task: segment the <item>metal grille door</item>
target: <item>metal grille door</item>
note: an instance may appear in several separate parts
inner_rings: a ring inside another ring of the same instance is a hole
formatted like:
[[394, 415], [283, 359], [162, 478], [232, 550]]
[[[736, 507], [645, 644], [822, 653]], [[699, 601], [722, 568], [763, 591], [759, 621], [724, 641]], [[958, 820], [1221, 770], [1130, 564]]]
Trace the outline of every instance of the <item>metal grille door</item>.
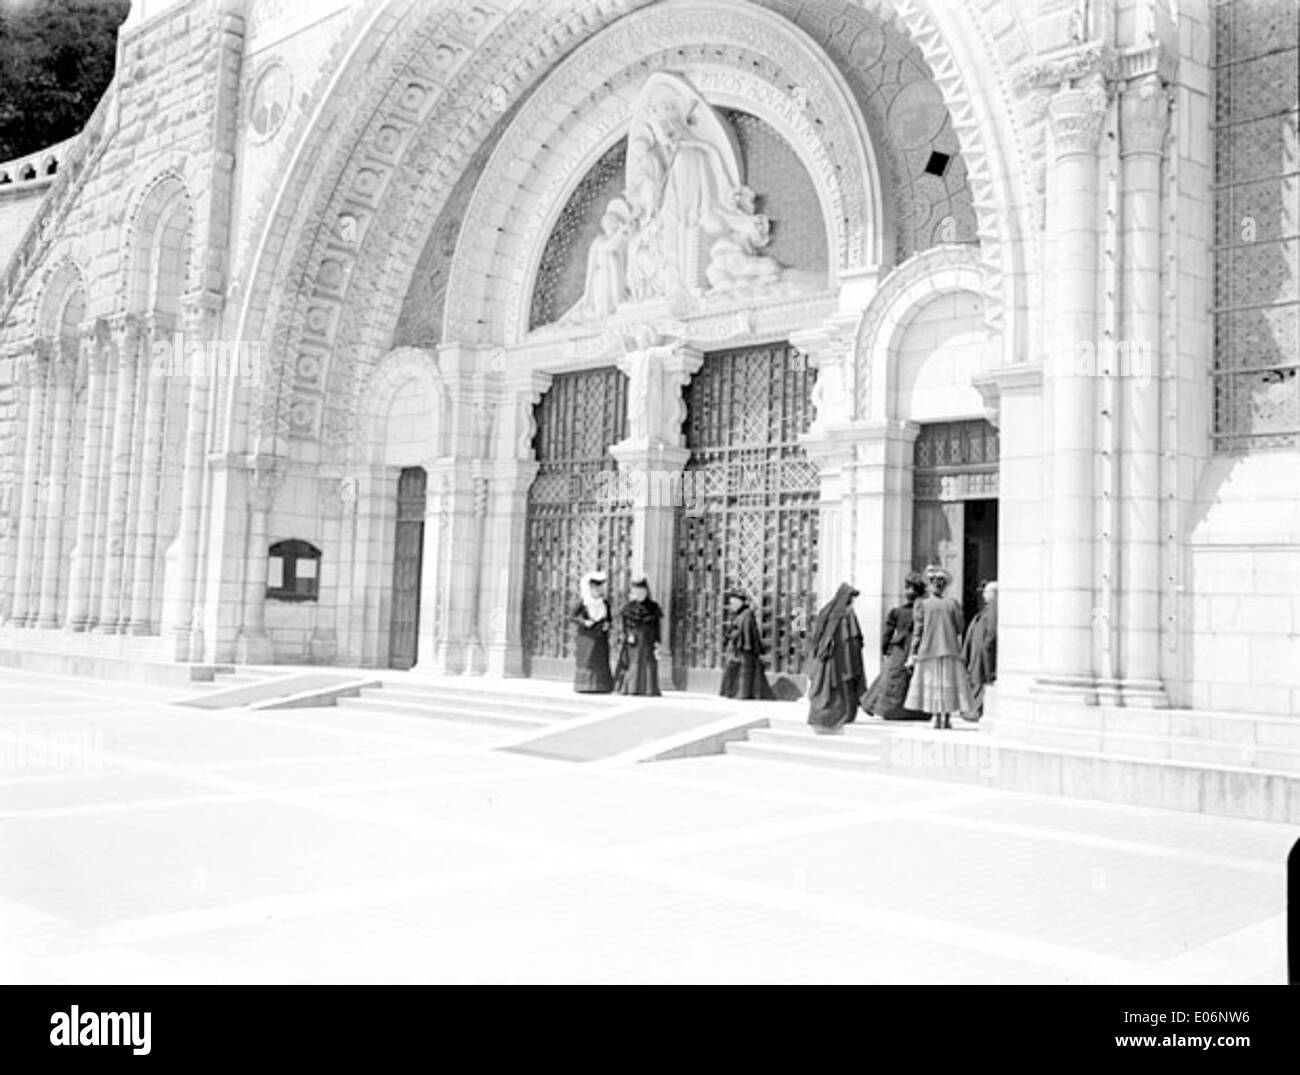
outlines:
[[786, 342], [710, 354], [687, 389], [686, 442], [690, 450], [676, 532], [673, 608], [674, 677], [682, 685], [688, 668], [719, 669], [727, 587], [738, 586], [755, 601], [773, 672], [799, 673], [803, 665], [803, 635], [816, 610], [819, 478], [818, 466], [807, 459], [798, 439], [812, 423], [811, 393], [816, 375]]
[[398, 483], [391, 623], [390, 628], [389, 665], [394, 668], [409, 669], [415, 665], [418, 654], [418, 636], [427, 475], [423, 468], [403, 468]]
[[532, 658], [567, 659], [573, 654], [574, 630], [567, 616], [578, 597], [579, 578], [589, 570], [605, 570], [609, 576], [608, 594], [624, 594], [631, 570], [632, 518], [627, 499], [618, 495], [617, 464], [607, 449], [626, 437], [626, 377], [615, 367], [556, 376], [536, 410], [537, 431], [534, 445], [540, 468], [528, 495], [527, 558], [523, 607], [525, 652]]

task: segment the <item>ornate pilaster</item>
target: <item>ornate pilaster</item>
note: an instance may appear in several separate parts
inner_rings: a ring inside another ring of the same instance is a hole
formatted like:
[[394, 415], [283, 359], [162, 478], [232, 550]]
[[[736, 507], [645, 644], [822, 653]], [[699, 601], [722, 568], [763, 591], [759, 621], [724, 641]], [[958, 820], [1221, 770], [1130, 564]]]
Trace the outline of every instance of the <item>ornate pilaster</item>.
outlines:
[[[185, 435], [183, 452], [181, 502], [175, 561], [176, 578], [165, 587], [162, 632], [174, 640], [176, 660], [191, 660], [194, 611], [200, 600], [199, 564], [206, 465], [209, 402], [216, 363], [203, 362], [201, 368], [189, 368], [186, 389]], [[197, 342], [206, 346], [215, 336], [222, 303], [220, 296], [202, 293], [185, 296], [182, 301], [182, 327], [185, 344]]]
[[14, 593], [10, 621], [17, 626], [26, 626], [35, 620], [38, 591], [33, 584], [38, 546], [36, 536], [41, 498], [43, 460], [46, 449], [44, 438], [49, 372], [50, 349], [46, 341], [32, 340], [28, 352], [19, 358], [17, 365], [22, 392], [25, 431], [16, 544]]
[[1162, 164], [1169, 117], [1169, 98], [1158, 74], [1148, 73], [1127, 83], [1120, 96], [1119, 126], [1122, 179], [1122, 243], [1121, 294], [1122, 352], [1117, 355], [1121, 441], [1119, 465], [1120, 595], [1118, 616], [1120, 697], [1126, 705], [1167, 706], [1169, 702], [1160, 679], [1160, 642], [1161, 536], [1160, 532], [1161, 404], [1161, 208]]
[[107, 503], [108, 520], [105, 541], [104, 568], [96, 630], [108, 634], [117, 633], [122, 604], [123, 570], [128, 527], [128, 508], [132, 469], [133, 434], [140, 363], [140, 349], [143, 338], [142, 326], [134, 315], [120, 315], [110, 325], [117, 366]]
[[818, 373], [812, 396], [815, 416], [808, 433], [801, 437], [806, 454], [819, 466], [820, 478], [818, 573], [819, 601], [829, 600], [842, 582], [851, 580], [855, 572], [857, 521], [853, 469], [855, 445], [861, 431], [852, 428], [854, 401], [853, 355], [859, 319], [857, 315], [838, 315], [817, 328], [791, 334], [790, 341], [798, 350], [794, 361], [805, 362]]
[[284, 478], [284, 460], [269, 456], [259, 456], [249, 459], [246, 480], [248, 519], [246, 536], [241, 628], [236, 639], [236, 659], [238, 663], [268, 663], [272, 656], [272, 646], [265, 629], [265, 618], [268, 514]]
[[1043, 675], [1038, 678], [1042, 690], [1064, 693], [1090, 703], [1096, 701], [1091, 624], [1097, 584], [1095, 564], [1095, 490], [1097, 399], [1096, 364], [1098, 265], [1098, 141], [1108, 108], [1107, 84], [1101, 74], [1092, 72], [1077, 86], [1067, 86], [1052, 97], [1048, 107], [1053, 155], [1049, 168], [1047, 210], [1048, 278], [1045, 290], [1045, 323], [1051, 326], [1052, 341], [1045, 358], [1045, 394], [1049, 415], [1047, 504], [1051, 553], [1044, 600], [1053, 611], [1052, 624], [1044, 629]]
[[[487, 529], [489, 543], [484, 560], [491, 567], [483, 580], [487, 611], [482, 627], [486, 673], [493, 675], [516, 676], [524, 674], [522, 601], [526, 571], [527, 502], [529, 489], [540, 467], [532, 457], [532, 439], [535, 432], [534, 409], [552, 382], [550, 375], [527, 370], [504, 377], [497, 449], [504, 457], [491, 463]], [[437, 560], [437, 525], [433, 518], [426, 526], [426, 563]]]
[[37, 626], [48, 629], [59, 627], [59, 588], [65, 561], [64, 540], [64, 519], [68, 488], [68, 476], [71, 471], [70, 447], [75, 381], [77, 370], [77, 349], [55, 344], [50, 371], [50, 389], [53, 394], [53, 418], [50, 433], [50, 461], [43, 487], [45, 503], [43, 507], [46, 519], [42, 555], [39, 611]]
[[628, 417], [629, 436], [609, 449], [619, 466], [619, 480], [632, 511], [632, 573], [646, 575], [651, 591], [664, 612], [664, 641], [660, 647], [660, 683], [671, 683], [672, 654], [668, 624], [672, 624], [672, 594], [674, 529], [678, 507], [687, 505], [682, 475], [689, 456], [681, 430], [686, 414], [683, 390], [704, 362], [704, 352], [677, 342], [662, 342], [622, 355], [617, 365], [629, 378]]
[[[150, 319], [149, 332], [150, 343], [149, 358], [142, 366], [142, 434], [140, 438], [137, 471], [139, 492], [135, 499], [133, 556], [128, 617], [125, 630], [134, 635], [155, 634], [153, 616], [155, 584], [158, 505], [161, 484], [163, 433], [170, 379], [175, 370], [152, 362], [153, 347], [169, 345], [174, 327], [170, 318], [155, 317]], [[174, 356], [178, 362], [183, 356]]]
[[100, 468], [107, 423], [106, 404], [108, 380], [110, 376], [109, 345], [104, 324], [97, 321], [83, 325], [81, 339], [82, 359], [86, 372], [85, 430], [81, 455], [81, 469], [76, 512], [76, 541], [69, 574], [67, 610], [67, 626], [76, 631], [85, 631], [92, 622], [91, 588], [95, 558], [95, 537], [101, 479]]

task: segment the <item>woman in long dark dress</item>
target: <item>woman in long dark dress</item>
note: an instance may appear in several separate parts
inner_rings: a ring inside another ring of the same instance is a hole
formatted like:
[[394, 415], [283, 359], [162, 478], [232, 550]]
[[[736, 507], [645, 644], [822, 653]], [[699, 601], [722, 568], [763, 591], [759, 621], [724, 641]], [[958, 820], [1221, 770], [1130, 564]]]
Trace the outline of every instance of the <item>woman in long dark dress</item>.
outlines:
[[881, 643], [882, 662], [881, 671], [863, 696], [861, 704], [864, 712], [889, 720], [927, 718], [925, 713], [906, 709], [904, 705], [912, 673], [907, 665], [912, 638], [914, 602], [926, 595], [927, 589], [924, 577], [918, 572], [908, 573], [904, 586], [905, 603], [890, 610], [886, 620]]
[[720, 694], [725, 697], [749, 700], [758, 699], [773, 700], [775, 696], [764, 671], [762, 656], [764, 647], [757, 619], [747, 595], [740, 591], [734, 590], [727, 593], [728, 617], [724, 630], [723, 653], [725, 662]]
[[985, 605], [972, 621], [967, 631], [963, 645], [963, 660], [966, 666], [971, 694], [972, 708], [962, 716], [968, 721], [977, 722], [983, 715], [985, 686], [996, 682], [997, 594], [997, 582], [989, 581], [981, 588]]
[[808, 645], [810, 714], [807, 722], [820, 734], [841, 733], [844, 724], [854, 721], [864, 678], [862, 657], [863, 637], [851, 603], [859, 591], [844, 582], [830, 602], [818, 613]]
[[610, 654], [608, 637], [611, 621], [608, 605], [603, 596], [603, 589], [606, 579], [605, 573], [593, 572], [583, 577], [580, 590], [581, 599], [572, 609], [570, 618], [576, 623], [575, 670], [574, 690], [583, 693], [610, 693], [613, 688], [610, 666]]
[[662, 610], [650, 596], [647, 578], [642, 577], [631, 582], [628, 601], [621, 610], [622, 638], [618, 662], [615, 688], [618, 693], [629, 695], [660, 696], [658, 676], [658, 648], [661, 638]]

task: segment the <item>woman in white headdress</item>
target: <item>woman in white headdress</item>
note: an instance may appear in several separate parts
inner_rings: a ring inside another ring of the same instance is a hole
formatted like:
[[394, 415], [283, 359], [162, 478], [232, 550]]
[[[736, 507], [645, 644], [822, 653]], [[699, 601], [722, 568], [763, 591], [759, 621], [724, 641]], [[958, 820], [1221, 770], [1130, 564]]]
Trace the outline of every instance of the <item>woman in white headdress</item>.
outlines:
[[604, 572], [590, 572], [581, 579], [579, 602], [573, 606], [570, 618], [576, 623], [575, 671], [574, 690], [583, 693], [610, 693], [613, 689], [608, 638], [611, 622], [610, 610], [604, 596], [604, 586], [607, 580]]

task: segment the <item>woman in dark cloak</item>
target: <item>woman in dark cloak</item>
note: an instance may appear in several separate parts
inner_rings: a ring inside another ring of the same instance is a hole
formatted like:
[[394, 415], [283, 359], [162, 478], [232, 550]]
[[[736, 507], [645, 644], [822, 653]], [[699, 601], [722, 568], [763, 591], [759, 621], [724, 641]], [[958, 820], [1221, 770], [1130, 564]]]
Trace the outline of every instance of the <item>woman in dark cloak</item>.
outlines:
[[723, 650], [724, 668], [720, 694], [725, 697], [748, 700], [757, 699], [773, 700], [775, 696], [764, 672], [762, 656], [764, 647], [757, 619], [747, 595], [737, 589], [727, 592], [728, 617], [724, 630]]
[[603, 587], [607, 578], [603, 572], [593, 572], [583, 577], [580, 590], [581, 600], [572, 608], [570, 618], [576, 623], [575, 671], [574, 690], [583, 693], [610, 693], [613, 688], [609, 660], [610, 654], [608, 637], [611, 621], [608, 605], [603, 596]]
[[972, 709], [962, 716], [969, 721], [978, 721], [983, 715], [985, 686], [996, 682], [997, 600], [997, 582], [989, 581], [981, 588], [985, 605], [972, 621], [967, 631], [963, 645], [963, 659], [966, 666], [970, 686]]
[[808, 722], [818, 734], [840, 733], [844, 724], [854, 721], [864, 678], [862, 657], [863, 637], [851, 603], [859, 591], [844, 582], [833, 599], [818, 614], [807, 646], [810, 710]]
[[661, 637], [662, 610], [650, 596], [647, 578], [642, 577], [631, 581], [628, 601], [621, 610], [622, 640], [617, 666], [615, 689], [619, 694], [660, 696], [658, 676], [658, 647]]
[[926, 579], [918, 572], [910, 572], [904, 583], [904, 603], [890, 610], [886, 620], [881, 642], [882, 663], [880, 673], [863, 696], [861, 703], [864, 712], [889, 720], [908, 719], [926, 719], [926, 713], [906, 709], [904, 705], [911, 677], [911, 671], [907, 665], [911, 644], [914, 602], [927, 595]]

